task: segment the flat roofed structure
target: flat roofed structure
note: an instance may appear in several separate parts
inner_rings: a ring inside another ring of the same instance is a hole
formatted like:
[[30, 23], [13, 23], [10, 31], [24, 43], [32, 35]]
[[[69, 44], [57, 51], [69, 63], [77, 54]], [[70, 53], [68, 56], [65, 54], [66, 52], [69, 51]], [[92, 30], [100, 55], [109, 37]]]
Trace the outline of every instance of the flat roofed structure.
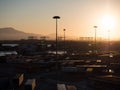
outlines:
[[96, 89], [97, 90], [102, 90], [100, 89], [105, 90], [120, 90], [120, 77], [119, 76], [109, 75], [106, 75], [102, 76], [97, 76], [93, 78], [89, 79], [93, 82], [91, 82], [92, 87]]
[[73, 85], [69, 85], [61, 84], [57, 84], [57, 90], [77, 90], [77, 88]]
[[73, 85], [68, 85], [66, 86], [67, 90], [77, 90], [77, 88]]

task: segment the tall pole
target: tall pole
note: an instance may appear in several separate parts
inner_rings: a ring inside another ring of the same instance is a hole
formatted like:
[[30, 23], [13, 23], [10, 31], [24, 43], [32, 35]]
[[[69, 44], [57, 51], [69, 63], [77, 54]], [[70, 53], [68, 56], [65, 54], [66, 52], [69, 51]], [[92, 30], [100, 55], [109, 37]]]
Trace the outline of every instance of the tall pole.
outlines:
[[57, 28], [58, 30], [57, 20], [61, 18], [59, 16], [55, 16], [52, 18], [56, 20], [56, 73], [58, 73], [58, 35]]
[[114, 56], [111, 54], [110, 47], [110, 30], [108, 28], [108, 47], [109, 59], [109, 69], [111, 65], [111, 58]]
[[65, 33], [66, 29], [63, 29], [64, 33], [64, 56], [65, 54], [65, 47], [66, 49], [65, 42], [65, 38], [66, 40]]
[[109, 57], [110, 55], [110, 30], [108, 28], [108, 47]]
[[95, 32], [95, 48], [94, 46], [95, 50], [94, 48], [95, 52], [95, 56], [97, 54], [97, 50], [96, 43], [96, 38], [97, 34], [96, 34], [98, 26], [94, 26]]

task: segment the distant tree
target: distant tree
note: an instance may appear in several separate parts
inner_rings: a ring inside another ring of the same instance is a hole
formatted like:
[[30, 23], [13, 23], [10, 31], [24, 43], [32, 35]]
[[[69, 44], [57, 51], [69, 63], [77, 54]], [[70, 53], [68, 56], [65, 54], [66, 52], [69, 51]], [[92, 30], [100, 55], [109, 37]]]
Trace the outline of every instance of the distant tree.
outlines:
[[35, 36], [28, 36], [28, 39], [33, 40], [33, 39], [37, 39], [37, 37]]

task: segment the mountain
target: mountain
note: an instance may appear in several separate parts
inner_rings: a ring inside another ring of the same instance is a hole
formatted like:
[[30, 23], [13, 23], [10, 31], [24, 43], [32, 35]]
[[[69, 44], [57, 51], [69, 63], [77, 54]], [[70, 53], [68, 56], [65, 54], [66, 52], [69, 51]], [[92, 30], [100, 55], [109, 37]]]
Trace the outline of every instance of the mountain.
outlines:
[[[17, 30], [11, 27], [8, 27], [4, 28], [0, 28], [0, 40], [18, 40], [23, 39], [27, 39], [29, 38], [27, 37], [32, 38], [32, 36], [37, 37], [35, 38], [40, 39], [40, 37], [48, 37], [45, 39], [54, 40], [55, 40], [56, 36], [56, 34], [54, 33], [46, 35], [45, 36], [40, 34], [26, 33], [19, 30]], [[75, 40], [76, 37], [74, 36], [70, 36], [66, 35], [66, 40]], [[59, 34], [58, 37], [64, 37], [64, 36]], [[63, 38], [62, 39], [63, 41]]]
[[42, 35], [38, 34], [26, 33], [15, 29], [11, 27], [6, 27], [8, 28], [0, 28], [0, 40], [15, 40], [26, 39], [30, 36], [40, 37]]

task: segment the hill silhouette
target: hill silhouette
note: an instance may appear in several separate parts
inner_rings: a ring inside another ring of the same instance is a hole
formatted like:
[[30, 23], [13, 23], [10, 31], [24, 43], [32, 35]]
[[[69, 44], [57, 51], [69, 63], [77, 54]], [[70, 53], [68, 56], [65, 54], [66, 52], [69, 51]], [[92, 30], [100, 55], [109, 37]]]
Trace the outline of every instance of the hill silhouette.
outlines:
[[42, 35], [38, 34], [26, 33], [15, 29], [11, 27], [6, 27], [8, 28], [0, 28], [0, 40], [15, 40], [26, 39], [30, 36], [40, 37]]

